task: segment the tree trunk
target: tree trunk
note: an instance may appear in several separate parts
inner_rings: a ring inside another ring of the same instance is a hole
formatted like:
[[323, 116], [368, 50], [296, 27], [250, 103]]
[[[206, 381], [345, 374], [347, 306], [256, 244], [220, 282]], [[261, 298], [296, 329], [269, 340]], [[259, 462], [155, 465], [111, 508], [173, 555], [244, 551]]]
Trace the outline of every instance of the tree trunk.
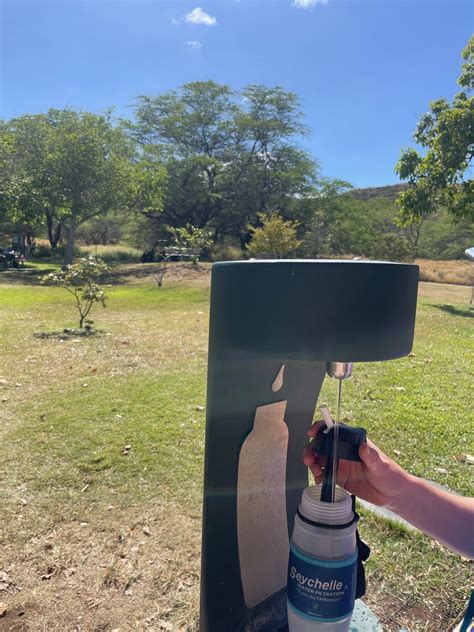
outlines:
[[75, 219], [71, 218], [70, 224], [67, 229], [67, 240], [64, 259], [63, 265], [66, 266], [71, 264], [73, 259], [74, 246], [76, 231], [77, 227]]
[[61, 236], [61, 230], [62, 228], [60, 220], [54, 227], [54, 213], [47, 209], [46, 214], [47, 227], [48, 237], [52, 250], [55, 250], [57, 246]]
[[54, 235], [52, 247], [56, 248], [61, 238], [62, 229], [62, 225], [59, 221], [54, 232]]
[[48, 211], [46, 214], [48, 237], [52, 249], [54, 249], [55, 248], [53, 232], [53, 220], [52, 216]]

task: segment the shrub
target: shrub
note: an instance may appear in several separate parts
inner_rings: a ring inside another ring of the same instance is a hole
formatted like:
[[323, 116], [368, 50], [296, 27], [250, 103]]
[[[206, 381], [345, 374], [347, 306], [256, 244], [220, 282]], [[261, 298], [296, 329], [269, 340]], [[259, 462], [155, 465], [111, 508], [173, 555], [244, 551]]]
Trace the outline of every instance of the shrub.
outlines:
[[301, 243], [296, 237], [298, 223], [293, 221], [285, 221], [279, 215], [267, 216], [263, 214], [259, 214], [259, 218], [262, 223], [262, 227], [249, 227], [253, 237], [247, 247], [250, 254], [256, 257], [273, 257], [282, 258], [291, 254], [298, 249]]
[[[50, 245], [45, 243], [41, 243], [36, 246], [33, 258], [49, 258], [53, 257], [56, 259], [63, 259], [65, 252], [65, 245], [60, 245], [53, 251]], [[73, 250], [74, 256], [78, 256], [80, 252], [79, 248], [75, 245]]]
[[50, 273], [44, 276], [41, 281], [43, 283], [62, 287], [66, 290], [74, 297], [79, 314], [79, 327], [83, 328], [85, 321], [90, 325], [94, 322], [90, 320], [86, 321], [94, 303], [100, 303], [105, 309], [107, 297], [104, 290], [99, 284], [110, 272], [108, 267], [102, 260], [91, 257], [79, 259], [76, 263], [67, 266], [63, 270]]
[[175, 228], [171, 226], [167, 227], [168, 232], [172, 235], [178, 254], [180, 250], [187, 253], [194, 265], [197, 266], [201, 254], [204, 249], [210, 247], [212, 243], [212, 235], [210, 231], [188, 224], [184, 227]]
[[98, 245], [96, 246], [92, 246], [80, 247], [80, 254], [83, 256], [95, 256], [96, 252], [98, 257], [106, 263], [136, 263], [140, 262], [140, 258], [141, 252], [133, 247], [122, 245], [108, 245], [104, 246]]
[[218, 243], [213, 246], [210, 250], [210, 260], [214, 262], [221, 261], [235, 261], [239, 260], [246, 259], [246, 253], [242, 251], [242, 249], [236, 245], [223, 243]]
[[51, 246], [46, 244], [40, 244], [35, 248], [34, 257], [37, 258], [48, 258], [52, 256], [52, 253]]

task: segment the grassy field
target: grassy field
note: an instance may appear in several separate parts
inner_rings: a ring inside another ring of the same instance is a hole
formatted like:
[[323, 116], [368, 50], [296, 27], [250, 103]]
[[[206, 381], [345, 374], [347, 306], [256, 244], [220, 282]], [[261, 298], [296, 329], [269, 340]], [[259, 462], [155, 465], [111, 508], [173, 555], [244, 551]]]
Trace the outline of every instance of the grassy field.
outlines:
[[[118, 270], [107, 309], [97, 308], [94, 317], [103, 334], [88, 338], [36, 338], [35, 333], [57, 331], [76, 325], [73, 306], [64, 290], [37, 286], [35, 276], [0, 275], [0, 427], [2, 450], [0, 499], [1, 517], [0, 601], [8, 605], [7, 617], [0, 618], [0, 630], [65, 631], [197, 630], [203, 446], [208, 314], [208, 269], [198, 272], [181, 267], [160, 290], [147, 275], [125, 266]], [[373, 439], [406, 468], [463, 494], [473, 493], [472, 467], [459, 456], [474, 453], [472, 429], [472, 312], [468, 308], [469, 288], [422, 284], [420, 292], [415, 346], [412, 356], [388, 363], [357, 365], [344, 394], [343, 418], [364, 425]], [[364, 511], [360, 533], [373, 549], [367, 568], [369, 580], [368, 601], [386, 622], [385, 630], [397, 629], [390, 619], [412, 631], [446, 631], [465, 605], [472, 566], [426, 537], [381, 520]], [[333, 406], [334, 385], [326, 381], [321, 398]]]
[[465, 258], [465, 260], [439, 261], [424, 259], [418, 259], [414, 261], [420, 268], [420, 279], [429, 282], [465, 285], [474, 285], [474, 264]]
[[137, 249], [127, 245], [118, 244], [116, 245], [101, 245], [81, 246], [79, 250], [80, 256], [92, 256], [99, 257], [108, 263], [113, 262], [139, 262], [143, 251]]

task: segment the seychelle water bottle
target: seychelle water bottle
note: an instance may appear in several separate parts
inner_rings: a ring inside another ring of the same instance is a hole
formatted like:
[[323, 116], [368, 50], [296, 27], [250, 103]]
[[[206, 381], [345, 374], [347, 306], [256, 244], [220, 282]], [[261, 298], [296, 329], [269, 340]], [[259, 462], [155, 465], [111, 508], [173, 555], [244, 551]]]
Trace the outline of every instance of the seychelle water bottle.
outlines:
[[288, 624], [289, 632], [348, 632], [355, 600], [357, 563], [356, 521], [354, 515], [351, 496], [341, 488], [336, 488], [335, 503], [320, 501], [321, 485], [307, 487], [304, 491], [296, 516], [290, 551], [287, 588]]

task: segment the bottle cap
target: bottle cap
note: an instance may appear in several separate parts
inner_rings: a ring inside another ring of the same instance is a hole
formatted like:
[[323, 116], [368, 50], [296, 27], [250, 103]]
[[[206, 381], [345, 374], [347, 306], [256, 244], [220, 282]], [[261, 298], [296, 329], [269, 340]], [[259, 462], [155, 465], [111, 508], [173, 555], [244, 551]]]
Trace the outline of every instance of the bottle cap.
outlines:
[[[344, 459], [354, 461], [360, 461], [359, 452], [359, 448], [362, 443], [366, 443], [366, 430], [361, 427], [353, 427], [340, 423], [339, 426], [338, 449], [338, 459]], [[334, 427], [327, 432], [319, 432], [312, 444], [313, 449], [316, 453], [329, 456], [333, 455]]]

